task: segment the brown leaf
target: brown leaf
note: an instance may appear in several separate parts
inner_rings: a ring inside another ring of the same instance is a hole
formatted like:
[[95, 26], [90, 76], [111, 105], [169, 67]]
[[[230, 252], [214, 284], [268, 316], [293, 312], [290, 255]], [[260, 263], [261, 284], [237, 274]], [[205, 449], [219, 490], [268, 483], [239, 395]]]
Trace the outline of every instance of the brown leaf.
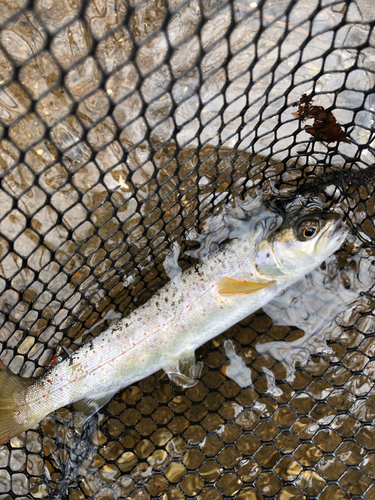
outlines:
[[302, 121], [309, 119], [314, 119], [313, 125], [305, 127], [305, 131], [311, 135], [317, 140], [324, 141], [328, 143], [338, 141], [350, 143], [345, 132], [337, 122], [332, 112], [321, 106], [312, 105], [312, 97], [305, 94], [303, 94], [298, 104], [298, 111], [291, 114]]

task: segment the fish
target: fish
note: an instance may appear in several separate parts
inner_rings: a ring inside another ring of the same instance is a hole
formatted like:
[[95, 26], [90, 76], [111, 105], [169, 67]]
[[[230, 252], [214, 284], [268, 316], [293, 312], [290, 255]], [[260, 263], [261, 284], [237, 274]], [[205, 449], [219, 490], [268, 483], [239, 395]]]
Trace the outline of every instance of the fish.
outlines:
[[75, 351], [68, 357], [51, 366], [39, 377], [25, 378], [12, 372], [0, 360], [0, 444], [37, 425], [46, 415], [72, 402], [88, 418], [108, 402], [119, 390], [136, 382], [163, 368], [171, 380], [186, 388], [195, 385], [202, 369], [202, 363], [195, 360], [195, 350], [266, 304], [286, 288], [305, 276], [341, 247], [348, 233], [347, 226], [336, 212], [315, 209], [310, 213], [299, 212], [284, 215], [280, 224], [268, 224], [269, 218], [262, 217], [245, 233], [228, 241], [167, 283], [144, 304]]

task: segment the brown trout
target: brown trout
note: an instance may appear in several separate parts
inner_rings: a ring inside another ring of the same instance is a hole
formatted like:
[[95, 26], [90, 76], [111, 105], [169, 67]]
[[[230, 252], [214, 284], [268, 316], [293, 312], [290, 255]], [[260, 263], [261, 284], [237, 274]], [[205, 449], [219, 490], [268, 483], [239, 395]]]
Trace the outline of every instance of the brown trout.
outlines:
[[[49, 413], [70, 403], [79, 402], [84, 412], [89, 416], [110, 400], [117, 391], [163, 368], [170, 378], [184, 387], [193, 386], [200, 373], [201, 364], [195, 362], [194, 350], [266, 304], [280, 292], [314, 269], [341, 246], [347, 236], [347, 228], [337, 213], [320, 211], [305, 216], [286, 217], [278, 229], [270, 231], [261, 223], [257, 224], [246, 234], [232, 240], [166, 284], [146, 303], [77, 350], [68, 358], [49, 369], [40, 377], [27, 379], [14, 374], [0, 361], [0, 444], [36, 425]], [[180, 371], [183, 364], [186, 371]]]

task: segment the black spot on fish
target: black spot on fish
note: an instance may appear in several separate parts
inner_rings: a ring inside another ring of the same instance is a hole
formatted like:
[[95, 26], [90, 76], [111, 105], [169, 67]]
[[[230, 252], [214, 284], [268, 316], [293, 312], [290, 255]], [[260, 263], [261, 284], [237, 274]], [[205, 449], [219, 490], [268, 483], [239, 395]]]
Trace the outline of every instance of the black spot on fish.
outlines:
[[270, 253], [267, 253], [266, 256], [268, 259], [270, 257]]
[[165, 298], [165, 302], [167, 303], [168, 302], [168, 298]]

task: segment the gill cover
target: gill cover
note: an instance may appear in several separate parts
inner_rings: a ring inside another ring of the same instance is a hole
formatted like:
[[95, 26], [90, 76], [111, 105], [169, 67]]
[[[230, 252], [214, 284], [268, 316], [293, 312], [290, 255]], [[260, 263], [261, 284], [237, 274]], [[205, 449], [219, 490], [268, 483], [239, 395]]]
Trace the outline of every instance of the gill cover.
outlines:
[[347, 234], [347, 229], [340, 216], [336, 213], [319, 211], [297, 218], [287, 217], [279, 229], [262, 241], [255, 257], [255, 265], [259, 273], [266, 276], [283, 278], [298, 274], [304, 275], [316, 267], [341, 246]]

